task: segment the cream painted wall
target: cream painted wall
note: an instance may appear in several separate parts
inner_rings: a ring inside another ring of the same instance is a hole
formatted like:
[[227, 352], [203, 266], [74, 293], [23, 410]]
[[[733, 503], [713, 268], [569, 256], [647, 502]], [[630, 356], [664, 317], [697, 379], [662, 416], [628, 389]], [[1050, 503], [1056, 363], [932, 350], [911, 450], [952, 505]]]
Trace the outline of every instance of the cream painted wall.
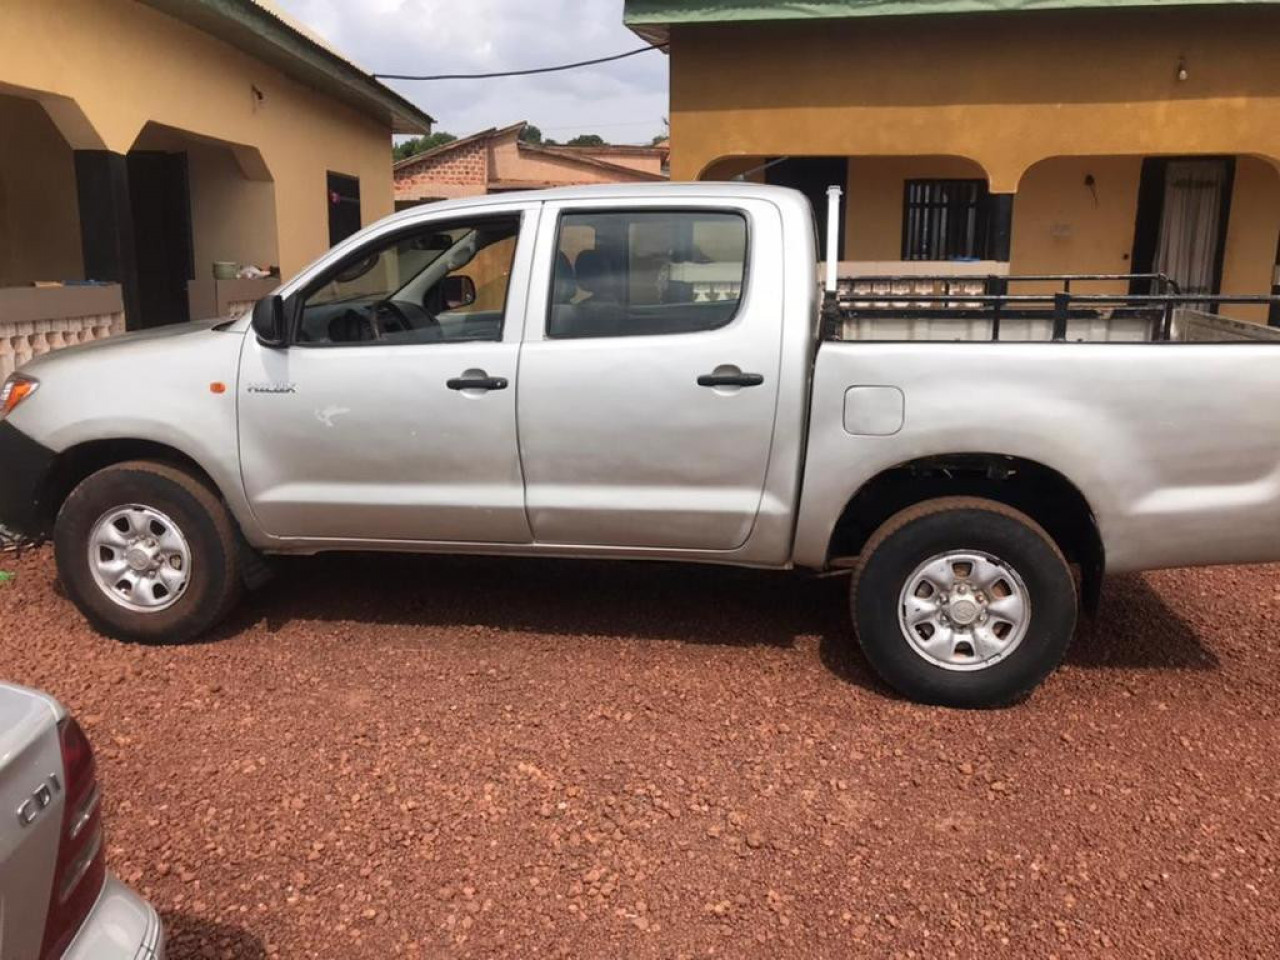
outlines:
[[[1243, 6], [1169, 10], [1043, 11], [990, 16], [916, 17], [731, 24], [673, 28], [671, 36], [672, 179], [695, 179], [712, 161], [725, 156], [825, 155], [830, 156], [940, 155], [970, 157], [987, 169], [994, 192], [1013, 192], [1026, 169], [1050, 155], [1243, 154], [1280, 155], [1280, 8]], [[1189, 80], [1177, 81], [1179, 59], [1187, 66]]]
[[845, 259], [861, 261], [896, 261], [901, 259], [905, 180], [913, 179], [987, 179], [984, 170], [974, 162], [958, 157], [919, 156], [915, 157], [854, 157], [849, 160], [847, 186]]
[[[148, 121], [259, 148], [274, 182], [280, 265], [286, 278], [328, 248], [327, 170], [360, 178], [362, 221], [367, 224], [393, 211], [389, 128], [297, 82], [276, 69], [203, 32], [147, 6], [127, 0], [8, 0], [0, 25], [0, 82], [75, 101], [91, 128], [69, 124], [63, 130], [77, 148], [103, 148], [125, 154]], [[255, 85], [266, 97], [260, 104], [251, 91]]]
[[134, 149], [186, 154], [195, 277], [202, 280], [211, 278], [213, 261], [220, 260], [263, 266], [278, 264], [278, 249], [274, 182], [250, 179], [229, 146], [196, 139], [180, 131], [150, 123], [134, 143]]
[[729, 157], [714, 161], [698, 175], [698, 179], [705, 181], [728, 181], [745, 174], [747, 182], [765, 183], [766, 172], [760, 169], [770, 158], [758, 156], [743, 156], [741, 157]]
[[279, 256], [275, 202], [275, 184], [269, 181], [256, 181], [245, 179], [231, 151], [196, 143], [188, 151], [195, 268], [197, 276], [209, 276], [215, 259], [260, 266], [277, 265]]
[[[1277, 242], [1280, 237], [1280, 173], [1270, 161], [1253, 157], [1240, 157], [1237, 161], [1232, 204], [1229, 216], [1222, 289], [1227, 294], [1266, 294], [1271, 292]], [[1242, 319], [1266, 322], [1266, 307], [1238, 305], [1223, 307], [1223, 312]]]
[[[1113, 274], [1130, 273], [1142, 162], [1142, 157], [1058, 157], [1039, 162], [1024, 174], [1015, 197], [1010, 274]], [[1075, 288], [1078, 292], [1123, 293], [1129, 288], [1127, 280], [1112, 283], [1100, 282]], [[1037, 285], [1018, 285], [1016, 292], [1034, 292]], [[1090, 174], [1094, 179], [1094, 192], [1084, 182]], [[1055, 289], [1051, 283], [1041, 289]]]
[[72, 151], [39, 103], [32, 100], [0, 95], [0, 286], [24, 285], [36, 280], [83, 279], [83, 263]]
[[[874, 157], [893, 155], [969, 157], [982, 167], [994, 192], [1015, 192], [1012, 272], [1129, 271], [1141, 157], [1152, 155], [1253, 155], [1280, 160], [1280, 8], [1273, 5], [1218, 6], [1211, 8], [1023, 12], [989, 16], [917, 17], [678, 26], [671, 30], [672, 179], [717, 179], [758, 157], [791, 155]], [[1224, 287], [1231, 292], [1260, 292], [1275, 259], [1274, 183], [1243, 161], [1226, 256]], [[890, 185], [881, 197], [859, 189], [852, 177], [848, 219], [853, 245], [849, 253], [900, 252], [901, 190]], [[1091, 168], [1099, 184], [1096, 208], [1082, 181]], [[1188, 80], [1177, 80], [1179, 62], [1187, 67]]]

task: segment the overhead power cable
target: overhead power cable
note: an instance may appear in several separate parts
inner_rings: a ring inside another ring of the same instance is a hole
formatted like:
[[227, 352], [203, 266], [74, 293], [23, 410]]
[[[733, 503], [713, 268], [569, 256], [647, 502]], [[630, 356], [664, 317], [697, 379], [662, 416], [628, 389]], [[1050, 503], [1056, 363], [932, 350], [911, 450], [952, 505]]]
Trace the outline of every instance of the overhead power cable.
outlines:
[[565, 71], [619, 60], [652, 51], [666, 48], [667, 44], [655, 44], [614, 55], [566, 64], [520, 70], [470, 74], [414, 75], [379, 73], [371, 74], [375, 78], [381, 80], [434, 81], [453, 80], [471, 80], [534, 75]]

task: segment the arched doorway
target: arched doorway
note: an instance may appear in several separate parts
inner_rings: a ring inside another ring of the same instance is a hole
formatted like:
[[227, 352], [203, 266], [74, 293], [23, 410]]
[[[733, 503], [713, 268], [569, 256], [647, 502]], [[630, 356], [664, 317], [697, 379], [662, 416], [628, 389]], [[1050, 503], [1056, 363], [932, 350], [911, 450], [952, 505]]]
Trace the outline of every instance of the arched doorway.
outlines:
[[269, 172], [256, 148], [207, 137], [153, 122], [144, 126], [127, 156], [127, 161], [138, 275], [138, 317], [131, 318], [130, 327], [142, 328], [227, 314], [230, 305], [258, 298], [272, 282], [246, 285], [241, 274], [278, 271], [278, 256], [275, 189]]

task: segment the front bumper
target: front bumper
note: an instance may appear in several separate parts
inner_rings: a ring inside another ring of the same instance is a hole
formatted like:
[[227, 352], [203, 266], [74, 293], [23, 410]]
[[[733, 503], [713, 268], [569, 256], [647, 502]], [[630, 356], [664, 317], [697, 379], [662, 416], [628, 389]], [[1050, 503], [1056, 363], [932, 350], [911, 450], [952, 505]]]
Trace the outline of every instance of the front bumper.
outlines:
[[24, 434], [7, 421], [0, 421], [0, 526], [18, 534], [36, 538], [47, 536], [49, 523], [40, 508], [39, 495], [53, 463], [54, 453]]
[[163, 926], [154, 908], [112, 875], [108, 874], [104, 887], [81, 929], [64, 955], [63, 960], [165, 960], [165, 940]]

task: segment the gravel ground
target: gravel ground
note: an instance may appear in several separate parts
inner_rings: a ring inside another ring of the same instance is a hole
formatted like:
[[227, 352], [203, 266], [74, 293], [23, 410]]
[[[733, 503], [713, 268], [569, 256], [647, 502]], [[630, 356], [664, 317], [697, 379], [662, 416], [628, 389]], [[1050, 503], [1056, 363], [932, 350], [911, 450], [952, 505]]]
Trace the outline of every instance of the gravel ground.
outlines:
[[94, 636], [55, 589], [52, 557], [44, 551], [1, 563], [18, 577], [0, 588], [0, 675], [52, 691], [74, 709], [95, 743], [106, 791], [110, 866], [163, 911], [174, 958], [363, 957], [1274, 957], [1280, 940], [1280, 772], [1276, 715], [1280, 686], [1280, 567], [1176, 571], [1110, 580], [1100, 618], [1084, 627], [1067, 664], [1024, 706], [974, 714], [916, 707], [887, 694], [848, 645], [843, 580], [653, 565], [459, 559], [350, 558], [294, 561], [211, 642], [184, 647], [130, 647]]

